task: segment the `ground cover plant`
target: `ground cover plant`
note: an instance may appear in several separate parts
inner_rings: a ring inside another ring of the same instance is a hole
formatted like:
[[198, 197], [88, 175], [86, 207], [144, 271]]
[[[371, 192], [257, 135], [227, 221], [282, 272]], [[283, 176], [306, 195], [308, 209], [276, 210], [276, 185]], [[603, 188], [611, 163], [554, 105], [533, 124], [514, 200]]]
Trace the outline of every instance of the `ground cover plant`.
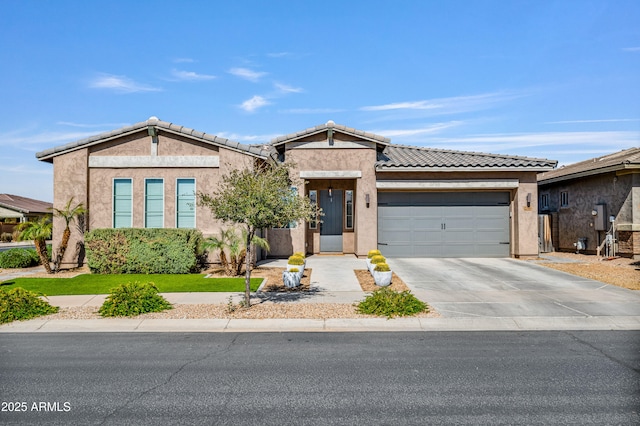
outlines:
[[152, 282], [142, 283], [135, 281], [118, 286], [112, 290], [99, 310], [100, 315], [104, 317], [125, 316], [135, 316], [146, 313], [164, 311], [172, 308], [172, 305], [160, 295], [157, 287]]
[[[60, 295], [107, 294], [113, 288], [123, 283], [136, 281], [143, 282], [154, 282], [160, 292], [166, 293], [173, 292], [244, 292], [244, 278], [205, 278], [205, 274], [83, 274], [72, 278], [17, 278], [0, 283], [0, 288], [9, 288], [22, 287], [26, 289], [51, 296]], [[252, 278], [251, 283], [251, 290], [255, 292], [263, 280], [259, 278]]]
[[52, 306], [47, 302], [39, 298], [37, 293], [31, 292], [19, 287], [15, 288], [0, 288], [0, 323], [8, 323], [17, 320], [25, 320], [40, 316], [58, 312], [59, 308]]
[[409, 291], [397, 292], [385, 287], [370, 294], [361, 302], [357, 304], [357, 311], [362, 314], [369, 314], [383, 316], [390, 318], [398, 316], [409, 316], [423, 312], [428, 312], [428, 306], [410, 293]]

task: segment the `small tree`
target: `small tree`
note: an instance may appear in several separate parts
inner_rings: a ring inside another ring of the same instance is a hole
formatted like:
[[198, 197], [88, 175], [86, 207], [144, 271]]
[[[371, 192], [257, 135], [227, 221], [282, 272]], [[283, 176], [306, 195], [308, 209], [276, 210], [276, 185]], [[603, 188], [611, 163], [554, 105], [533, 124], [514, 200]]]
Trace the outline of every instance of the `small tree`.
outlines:
[[46, 240], [51, 237], [52, 229], [52, 224], [48, 217], [43, 217], [39, 220], [34, 222], [24, 222], [18, 225], [19, 235], [18, 240], [32, 240], [39, 258], [47, 273], [52, 273], [50, 262], [46, 246]]
[[[220, 260], [227, 276], [238, 276], [242, 274], [241, 270], [246, 258], [246, 248], [245, 244], [246, 238], [246, 231], [243, 229], [239, 235], [235, 228], [221, 229], [219, 236], [210, 237], [205, 240], [204, 247], [218, 251]], [[269, 244], [266, 240], [255, 235], [251, 243], [269, 251]]]
[[70, 228], [70, 223], [74, 220], [85, 214], [87, 210], [81, 202], [72, 207], [73, 196], [67, 203], [63, 209], [53, 208], [53, 215], [62, 218], [65, 222], [65, 227], [60, 245], [53, 260], [54, 267], [54, 271], [58, 271], [67, 248], [71, 233]]
[[212, 194], [198, 193], [198, 204], [209, 207], [215, 217], [223, 221], [241, 225], [246, 232], [244, 236], [246, 249], [245, 298], [245, 306], [250, 307], [250, 277], [251, 271], [250, 264], [252, 255], [251, 244], [254, 239], [257, 230], [266, 228], [281, 227], [292, 222], [312, 219], [316, 213], [315, 207], [310, 201], [308, 197], [301, 197], [291, 189], [290, 170], [291, 165], [264, 165], [255, 170], [235, 170], [224, 176], [218, 190]]

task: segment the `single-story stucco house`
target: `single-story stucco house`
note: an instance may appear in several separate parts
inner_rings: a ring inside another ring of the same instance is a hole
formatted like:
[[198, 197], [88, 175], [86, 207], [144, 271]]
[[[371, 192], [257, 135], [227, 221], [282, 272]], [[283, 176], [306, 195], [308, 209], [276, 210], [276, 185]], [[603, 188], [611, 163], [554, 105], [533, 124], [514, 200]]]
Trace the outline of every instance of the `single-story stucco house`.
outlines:
[[52, 217], [52, 203], [38, 200], [22, 196], [10, 194], [0, 194], [0, 234], [12, 234], [19, 223], [38, 220], [43, 217]]
[[[537, 194], [537, 173], [554, 169], [556, 160], [425, 148], [392, 144], [388, 138], [330, 122], [276, 138], [265, 145], [245, 145], [151, 117], [146, 121], [36, 153], [38, 160], [54, 163], [54, 206], [62, 206], [72, 197], [89, 208], [88, 229], [116, 227], [196, 227], [206, 236], [216, 234], [222, 226], [205, 207], [195, 206], [195, 192], [213, 193], [223, 175], [236, 168], [253, 168], [266, 161], [295, 163], [294, 177], [301, 181], [296, 190], [314, 200], [324, 211], [323, 223], [309, 222], [286, 228], [263, 230], [271, 245], [270, 256], [286, 256], [296, 251], [309, 253], [348, 253], [364, 257], [369, 250], [377, 248], [389, 257], [525, 257], [538, 255]], [[54, 232], [54, 246], [59, 238], [59, 232]], [[54, 229], [62, 226], [59, 221], [54, 221]]]
[[595, 253], [606, 237], [607, 233], [612, 235], [616, 244], [616, 254], [640, 260], [640, 148], [636, 147], [618, 152], [572, 164], [538, 175], [540, 213], [551, 215], [551, 240], [555, 249], [561, 251], [576, 251], [578, 243], [585, 247], [580, 247], [581, 251], [588, 253]]

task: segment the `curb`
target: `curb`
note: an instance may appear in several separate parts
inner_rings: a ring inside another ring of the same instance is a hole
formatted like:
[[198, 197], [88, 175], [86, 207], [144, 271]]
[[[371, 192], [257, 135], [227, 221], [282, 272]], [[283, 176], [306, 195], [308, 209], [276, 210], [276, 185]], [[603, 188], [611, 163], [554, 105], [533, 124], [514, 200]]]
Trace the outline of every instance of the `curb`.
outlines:
[[342, 319], [174, 319], [107, 318], [83, 320], [55, 320], [37, 319], [7, 324], [0, 326], [0, 333], [52, 333], [69, 332], [73, 333], [94, 332], [114, 333], [119, 332], [183, 332], [208, 332], [212, 333], [229, 332], [409, 332], [467, 331], [553, 331], [574, 330], [592, 331], [617, 330], [640, 331], [640, 316], [624, 317], [524, 317], [502, 318], [397, 318], [389, 320], [382, 318]]

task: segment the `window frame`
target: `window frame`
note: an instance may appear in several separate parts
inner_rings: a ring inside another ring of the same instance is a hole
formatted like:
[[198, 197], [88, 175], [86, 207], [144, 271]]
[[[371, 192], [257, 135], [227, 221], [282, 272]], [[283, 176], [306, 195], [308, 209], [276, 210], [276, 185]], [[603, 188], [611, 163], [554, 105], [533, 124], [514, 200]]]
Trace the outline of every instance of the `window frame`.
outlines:
[[544, 210], [548, 210], [549, 208], [550, 194], [548, 193], [543, 193], [541, 194], [540, 205], [540, 209]]
[[[317, 190], [313, 189], [315, 190], [309, 190], [309, 198], [317, 213], [318, 204], [317, 199]], [[309, 229], [315, 230], [318, 229], [317, 223], [318, 225], [318, 223], [315, 217], [309, 221]], [[313, 197], [312, 199], [312, 195], [313, 193]]]
[[[143, 224], [145, 229], [160, 229], [164, 228], [165, 210], [165, 187], [164, 178], [144, 178], [144, 201]], [[147, 189], [148, 182], [154, 180], [161, 181], [162, 185], [162, 198], [161, 221], [161, 226], [149, 226], [148, 223], [148, 196]]]
[[569, 192], [567, 191], [560, 191], [560, 203], [559, 203], [561, 208], [565, 208], [569, 207]]
[[[133, 178], [120, 177], [116, 177], [112, 179], [112, 194], [111, 198], [112, 204], [111, 212], [112, 220], [112, 229], [125, 228], [133, 228], [133, 209], [134, 203], [133, 182]], [[116, 227], [116, 181], [128, 181], [130, 190], [129, 203], [129, 226], [120, 226]]]
[[[196, 178], [192, 177], [182, 177], [180, 178], [176, 178], [175, 193], [175, 229], [197, 229], [197, 217], [196, 194], [197, 182]], [[193, 204], [194, 202], [193, 211], [193, 227], [179, 227], [179, 208], [180, 204], [179, 183], [181, 181], [193, 181]]]
[[[354, 228], [354, 190], [348, 189], [344, 191], [344, 210], [345, 208], [344, 215], [344, 230], [353, 230]], [[349, 206], [351, 208], [351, 212], [349, 215]], [[348, 199], [349, 194], [351, 199], [349, 201]], [[349, 219], [351, 223], [349, 224]]]

